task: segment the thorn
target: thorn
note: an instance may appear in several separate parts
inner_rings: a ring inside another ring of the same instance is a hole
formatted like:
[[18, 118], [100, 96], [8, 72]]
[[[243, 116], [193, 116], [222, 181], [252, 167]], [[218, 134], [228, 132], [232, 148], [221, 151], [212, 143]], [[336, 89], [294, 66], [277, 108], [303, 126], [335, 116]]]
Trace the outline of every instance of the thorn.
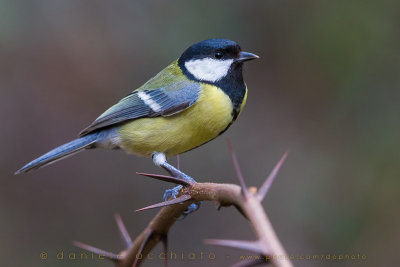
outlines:
[[237, 205], [234, 205], [234, 206], [238, 211], [244, 218], [248, 219], [247, 215], [246, 215], [241, 207]]
[[221, 203], [217, 203], [216, 207], [217, 211], [220, 211], [222, 207], [222, 204]]
[[230, 138], [227, 138], [227, 142], [228, 146], [232, 159], [233, 163], [238, 179], [239, 180], [242, 191], [245, 198], [248, 198], [249, 194], [248, 190], [246, 185], [242, 174], [240, 168], [236, 155], [231, 142]]
[[[163, 235], [162, 234], [161, 240], [163, 245], [164, 253], [166, 256], [168, 252], [168, 238], [167, 234]], [[164, 267], [168, 267], [168, 257], [165, 257], [164, 260]]]
[[142, 254], [143, 251], [153, 233], [154, 232], [150, 229], [147, 229], [146, 233], [145, 234], [142, 242], [135, 256], [135, 260], [132, 266], [135, 267], [137, 264], [139, 259], [140, 258], [136, 256]]
[[237, 248], [249, 251], [252, 251], [263, 255], [267, 254], [265, 249], [264, 249], [262, 244], [258, 241], [254, 241], [236, 240], [232, 240], [212, 239], [207, 239], [203, 241], [207, 244], [230, 247]]
[[262, 201], [268, 192], [279, 171], [281, 167], [285, 161], [288, 155], [288, 152], [285, 152], [281, 158], [275, 166], [265, 181], [258, 191], [257, 196], [260, 202]]
[[176, 184], [179, 184], [186, 187], [193, 185], [194, 184], [190, 181], [179, 178], [174, 177], [170, 176], [155, 174], [146, 173], [136, 172], [139, 176], [140, 175], [152, 178], [159, 180]]
[[259, 255], [260, 259], [248, 260], [243, 260], [236, 263], [230, 266], [233, 267], [250, 267], [254, 266], [263, 265], [269, 262], [266, 260], [266, 256], [262, 255]]
[[118, 228], [122, 238], [125, 243], [127, 249], [129, 249], [132, 245], [132, 240], [126, 228], [124, 223], [123, 222], [121, 217], [118, 213], [114, 215]]
[[177, 169], [180, 170], [180, 156], [178, 153], [177, 158]]
[[176, 204], [184, 202], [192, 198], [191, 197], [190, 195], [182, 195], [182, 196], [166, 201], [152, 205], [136, 210], [136, 212], [156, 208], [173, 205]]
[[99, 255], [103, 256], [115, 262], [117, 262], [121, 259], [120, 258], [117, 254], [100, 249], [89, 245], [78, 241], [73, 241], [73, 245], [82, 249], [93, 253]]

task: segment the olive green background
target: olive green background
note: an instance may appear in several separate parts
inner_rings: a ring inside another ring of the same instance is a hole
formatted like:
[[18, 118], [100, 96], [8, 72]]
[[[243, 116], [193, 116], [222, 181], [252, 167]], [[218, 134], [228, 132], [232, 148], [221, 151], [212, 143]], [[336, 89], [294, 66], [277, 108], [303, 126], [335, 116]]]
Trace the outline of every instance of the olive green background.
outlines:
[[[182, 155], [182, 169], [200, 181], [237, 183], [226, 145], [226, 136], [231, 137], [248, 185], [259, 186], [284, 152], [289, 149], [288, 159], [264, 202], [265, 208], [282, 242], [289, 253], [296, 256], [331, 255], [331, 260], [295, 260], [295, 266], [393, 266], [398, 264], [400, 204], [399, 133], [400, 5], [398, 1], [287, 1], [283, 0], [223, 1], [77, 1], [50, 0], [46, 1], [1, 1], [0, 6], [0, 211], [0, 266], [113, 266], [104, 260], [68, 260], [68, 253], [82, 252], [71, 245], [74, 239], [116, 252], [123, 248], [112, 215], [117, 212], [121, 214], [132, 236], [137, 235], [157, 211], [134, 213], [135, 209], [160, 201], [164, 190], [171, 185], [135, 175], [136, 171], [162, 173], [150, 160], [127, 155], [121, 151], [94, 150], [85, 152], [35, 172], [14, 177], [12, 173], [24, 164], [52, 148], [72, 139], [104, 110], [147, 80], [176, 58], [191, 44], [207, 38], [220, 37], [237, 41], [244, 50], [260, 55], [262, 59], [246, 64], [244, 74], [249, 90], [247, 105], [239, 119], [224, 135], [200, 148]], [[246, 221], [232, 207], [216, 211], [214, 203], [204, 203], [199, 211], [173, 226], [170, 236], [170, 248], [180, 256], [185, 253], [185, 261], [180, 258], [171, 262], [169, 266], [228, 266], [249, 253], [202, 244], [204, 238], [255, 239], [254, 234]], [[366, 260], [333, 260], [334, 255], [364, 255]], [[146, 262], [145, 266], [162, 266], [162, 261], [155, 259]], [[187, 260], [188, 253], [196, 253], [197, 260]], [[55, 259], [58, 252], [65, 252], [64, 260]], [[42, 261], [38, 255], [46, 251], [49, 257]], [[209, 253], [215, 254], [216, 260], [207, 260]]]

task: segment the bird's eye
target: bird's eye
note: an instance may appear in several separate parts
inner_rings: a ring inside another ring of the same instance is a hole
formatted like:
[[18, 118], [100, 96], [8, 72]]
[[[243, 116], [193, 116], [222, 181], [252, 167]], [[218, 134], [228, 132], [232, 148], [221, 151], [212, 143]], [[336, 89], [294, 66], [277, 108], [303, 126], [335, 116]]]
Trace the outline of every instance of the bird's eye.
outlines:
[[216, 60], [217, 59], [221, 59], [223, 57], [223, 53], [221, 52], [216, 52], [215, 55]]

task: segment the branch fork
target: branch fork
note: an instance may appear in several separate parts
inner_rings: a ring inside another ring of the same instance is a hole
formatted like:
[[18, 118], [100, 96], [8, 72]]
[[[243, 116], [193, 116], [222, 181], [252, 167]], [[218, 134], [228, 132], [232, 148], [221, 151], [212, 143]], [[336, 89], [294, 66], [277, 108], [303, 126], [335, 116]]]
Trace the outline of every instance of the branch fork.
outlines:
[[[230, 247], [253, 252], [267, 260], [240, 261], [233, 266], [253, 266], [271, 263], [273, 266], [284, 267], [289, 267], [293, 266], [289, 259], [272, 226], [261, 204], [277, 175], [287, 156], [286, 152], [273, 169], [263, 184], [258, 190], [254, 187], [248, 188], [243, 177], [236, 155], [229, 140], [228, 145], [234, 166], [240, 186], [232, 184], [200, 183], [191, 182], [177, 177], [146, 173], [137, 173], [137, 174], [162, 181], [182, 185], [182, 189], [177, 197], [136, 210], [141, 211], [157, 208], [162, 208], [137, 238], [133, 242], [121, 218], [117, 213], [115, 217], [122, 239], [125, 244], [125, 249], [117, 254], [105, 251], [80, 242], [74, 242], [74, 245], [91, 252], [105, 256], [114, 262], [118, 267], [139, 266], [159, 241], [163, 243], [165, 254], [168, 250], [168, 233], [170, 228], [184, 213], [190, 204], [202, 201], [215, 201], [221, 206], [227, 206], [234, 205], [249, 221], [257, 238], [255, 241], [216, 239], [205, 239], [206, 244]], [[167, 266], [167, 258], [163, 264]]]

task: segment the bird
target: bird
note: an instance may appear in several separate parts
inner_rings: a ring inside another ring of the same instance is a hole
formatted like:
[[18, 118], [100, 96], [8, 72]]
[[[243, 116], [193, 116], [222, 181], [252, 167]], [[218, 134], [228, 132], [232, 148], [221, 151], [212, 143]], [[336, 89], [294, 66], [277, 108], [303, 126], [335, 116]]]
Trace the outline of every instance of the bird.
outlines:
[[173, 62], [139, 88], [133, 91], [103, 113], [79, 134], [78, 138], [56, 148], [30, 162], [18, 170], [15, 174], [23, 173], [40, 168], [84, 150], [96, 148], [121, 149], [130, 154], [151, 158], [156, 165], [162, 167], [172, 174], [187, 179], [192, 179], [166, 161], [167, 157], [178, 155], [198, 147], [210, 141], [225, 132], [239, 116], [246, 102], [247, 96], [247, 87], [243, 79], [242, 71], [244, 62], [260, 57], [255, 54], [242, 51], [240, 46], [236, 42], [226, 39], [208, 39], [194, 44], [185, 50], [178, 59]]

